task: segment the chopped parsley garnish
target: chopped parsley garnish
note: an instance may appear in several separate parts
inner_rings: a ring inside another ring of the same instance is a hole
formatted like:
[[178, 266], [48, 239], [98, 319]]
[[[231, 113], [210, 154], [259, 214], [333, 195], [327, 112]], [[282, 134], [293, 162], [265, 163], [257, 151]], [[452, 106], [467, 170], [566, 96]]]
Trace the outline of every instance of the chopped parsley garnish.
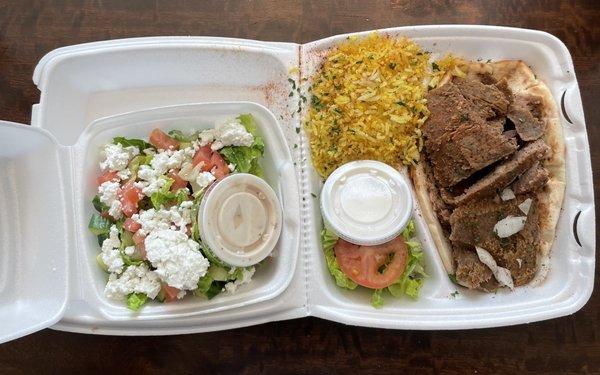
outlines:
[[438, 64], [436, 62], [432, 62], [432, 70], [434, 71], [438, 71], [440, 70]]

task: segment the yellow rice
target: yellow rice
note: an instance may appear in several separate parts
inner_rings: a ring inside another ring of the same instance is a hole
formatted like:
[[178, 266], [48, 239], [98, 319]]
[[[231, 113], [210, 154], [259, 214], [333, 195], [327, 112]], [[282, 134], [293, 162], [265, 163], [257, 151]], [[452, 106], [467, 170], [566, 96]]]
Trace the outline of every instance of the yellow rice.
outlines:
[[421, 128], [428, 115], [425, 97], [429, 75], [429, 54], [425, 52], [415, 43], [406, 38], [391, 38], [375, 33], [361, 39], [351, 38], [334, 49], [325, 57], [322, 67], [312, 78], [311, 103], [305, 125], [310, 141], [312, 161], [319, 174], [325, 178], [337, 167], [349, 161], [365, 159], [378, 160], [394, 166], [415, 163], [419, 158], [419, 153], [422, 147]]

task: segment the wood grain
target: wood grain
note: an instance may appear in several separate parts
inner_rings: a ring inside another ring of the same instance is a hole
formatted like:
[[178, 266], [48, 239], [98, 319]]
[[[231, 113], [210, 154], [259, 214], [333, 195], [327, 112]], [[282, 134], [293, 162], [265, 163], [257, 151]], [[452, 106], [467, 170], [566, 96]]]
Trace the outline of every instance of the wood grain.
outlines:
[[[600, 298], [597, 291], [584, 308], [572, 316], [522, 326], [455, 332], [390, 331], [346, 326], [313, 318], [274, 323], [224, 332], [168, 337], [116, 337], [73, 334], [46, 330], [0, 346], [0, 373], [94, 372], [111, 373], [175, 373], [397, 373], [402, 371], [427, 373], [600, 373]], [[467, 1], [450, 0], [414, 1], [238, 1], [141, 1], [40, 1], [21, 1], [0, 1], [0, 118], [25, 123], [30, 121], [31, 106], [39, 101], [39, 93], [31, 79], [35, 65], [46, 52], [65, 45], [108, 39], [158, 35], [209, 35], [280, 41], [305, 42], [340, 33], [403, 25], [460, 23], [503, 25], [538, 29], [552, 33], [564, 41], [572, 54], [583, 100], [594, 167], [600, 166], [600, 27], [600, 1]], [[600, 173], [595, 173], [594, 186], [600, 187]], [[598, 270], [595, 285], [598, 291]]]

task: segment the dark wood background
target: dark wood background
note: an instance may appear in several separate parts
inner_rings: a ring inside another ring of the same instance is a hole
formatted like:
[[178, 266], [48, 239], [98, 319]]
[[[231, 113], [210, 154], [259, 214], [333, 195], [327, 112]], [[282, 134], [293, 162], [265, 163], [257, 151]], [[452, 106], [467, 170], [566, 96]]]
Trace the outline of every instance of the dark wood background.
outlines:
[[[583, 309], [572, 316], [522, 326], [465, 331], [394, 331], [346, 326], [314, 318], [273, 323], [223, 332], [167, 337], [113, 337], [64, 333], [48, 329], [0, 346], [0, 373], [86, 372], [119, 373], [123, 372], [272, 373], [397, 373], [403, 371], [430, 373], [540, 373], [600, 373], [600, 296], [596, 277], [596, 291]], [[572, 54], [583, 100], [594, 167], [600, 166], [600, 27], [600, 1], [451, 1], [303, 1], [129, 1], [125, 0], [65, 1], [2, 1], [0, 5], [0, 119], [29, 123], [32, 104], [38, 102], [39, 94], [31, 79], [36, 62], [47, 52], [66, 45], [116, 38], [163, 35], [211, 35], [275, 41], [305, 42], [340, 33], [404, 25], [454, 23], [503, 25], [544, 30], [562, 39]], [[600, 173], [595, 173], [595, 186], [600, 187]]]

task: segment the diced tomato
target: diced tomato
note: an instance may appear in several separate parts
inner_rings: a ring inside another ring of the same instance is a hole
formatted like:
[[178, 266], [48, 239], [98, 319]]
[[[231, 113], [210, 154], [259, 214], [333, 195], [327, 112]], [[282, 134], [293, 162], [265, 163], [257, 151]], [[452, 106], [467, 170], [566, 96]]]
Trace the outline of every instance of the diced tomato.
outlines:
[[124, 229], [132, 233], [136, 233], [141, 227], [141, 224], [140, 224], [131, 218], [129, 216], [125, 221], [123, 225]]
[[136, 245], [144, 244], [145, 238], [146, 236], [142, 234], [138, 231], [139, 232], [134, 233], [132, 237], [133, 240]]
[[175, 191], [179, 190], [179, 189], [187, 187], [188, 182], [182, 179], [178, 174], [179, 170], [177, 170], [168, 173], [168, 177], [172, 178], [174, 181], [172, 185], [171, 186], [170, 190], [174, 192]]
[[178, 300], [177, 295], [180, 291], [180, 290], [174, 287], [172, 287], [166, 284], [163, 284], [162, 287], [165, 297], [165, 302], [170, 302]]
[[134, 242], [136, 247], [140, 252], [143, 260], [147, 260], [147, 255], [145, 247], [145, 238], [146, 236], [142, 234], [138, 231], [133, 234], [132, 238]]
[[197, 165], [201, 162], [203, 162], [202, 171], [210, 171], [214, 165], [211, 159], [214, 153], [212, 149], [210, 144], [208, 144], [200, 148], [199, 148], [194, 157], [192, 162], [193, 166]]
[[107, 171], [109, 172], [105, 172], [104, 174], [97, 178], [97, 182], [99, 186], [100, 185], [108, 181], [118, 181], [120, 180], [118, 176], [116, 171]]
[[[381, 289], [387, 287], [392, 284], [401, 276], [405, 269], [407, 264], [408, 252], [406, 244], [401, 235], [395, 239], [382, 245], [372, 246], [361, 246], [339, 239], [334, 248], [336, 259], [341, 269], [347, 276], [358, 284], [368, 288], [377, 289]], [[387, 264], [384, 273], [379, 272], [379, 268]], [[390, 255], [394, 255], [390, 261]]]
[[138, 212], [138, 204], [142, 197], [142, 193], [140, 189], [134, 186], [134, 182], [131, 180], [122, 187], [121, 192], [120, 199], [123, 213], [128, 217], [130, 217], [134, 214]]
[[219, 153], [215, 151], [212, 155], [211, 158], [211, 163], [212, 163], [214, 167], [212, 168], [211, 172], [215, 177], [218, 181], [230, 173], [228, 166], [224, 160]]
[[162, 131], [156, 127], [150, 134], [149, 138], [149, 142], [153, 145], [158, 149], [171, 150], [175, 150], [179, 149], [179, 142]]

